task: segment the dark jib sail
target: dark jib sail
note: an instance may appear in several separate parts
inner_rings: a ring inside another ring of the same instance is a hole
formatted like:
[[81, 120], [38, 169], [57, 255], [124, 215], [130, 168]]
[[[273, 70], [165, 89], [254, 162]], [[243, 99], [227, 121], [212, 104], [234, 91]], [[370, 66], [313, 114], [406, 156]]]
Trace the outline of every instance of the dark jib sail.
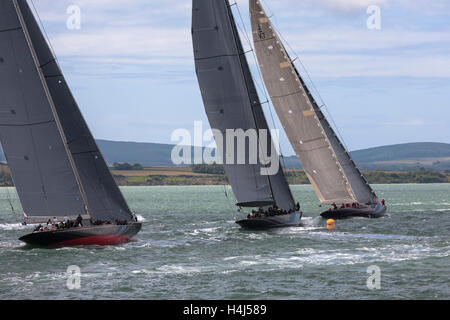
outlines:
[[0, 0], [0, 115], [0, 138], [24, 212], [31, 222], [45, 222], [50, 217], [75, 217], [81, 213], [85, 218], [113, 221], [117, 219], [131, 221], [133, 217], [127, 204], [115, 182], [69, 89], [58, 65], [26, 1], [22, 0]]
[[[267, 141], [260, 140], [260, 144], [266, 144], [270, 152], [276, 152], [255, 86], [238, 33], [228, 0], [193, 0], [193, 14], [192, 31], [196, 70], [205, 108], [212, 128], [221, 131], [225, 138], [227, 129], [258, 130], [267, 130]], [[247, 142], [245, 164], [225, 164], [225, 170], [239, 206], [248, 207], [258, 207], [276, 205], [282, 209], [289, 210], [294, 208], [294, 200], [281, 167], [275, 175], [262, 175], [260, 170], [265, 168], [260, 164], [251, 164], [249, 160], [250, 149]], [[227, 150], [226, 139], [223, 139], [223, 150]], [[278, 155], [275, 161], [280, 161]], [[237, 152], [235, 143], [235, 156]]]
[[259, 0], [250, 0], [250, 13], [255, 49], [264, 80], [274, 106], [305, 172], [315, 189], [322, 204], [345, 203], [377, 203], [378, 199], [342, 144], [305, 84], [264, 10]]

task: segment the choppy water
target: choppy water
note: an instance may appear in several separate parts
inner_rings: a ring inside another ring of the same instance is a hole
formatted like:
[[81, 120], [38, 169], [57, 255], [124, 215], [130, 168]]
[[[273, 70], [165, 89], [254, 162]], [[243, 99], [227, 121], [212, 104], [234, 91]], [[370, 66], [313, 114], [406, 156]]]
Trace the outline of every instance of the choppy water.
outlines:
[[[13, 189], [0, 189], [0, 299], [281, 299], [450, 299], [450, 184], [431, 185], [380, 185], [374, 187], [381, 198], [385, 198], [390, 208], [388, 217], [376, 220], [358, 219], [337, 222], [337, 230], [326, 231], [324, 221], [316, 217], [320, 210], [311, 186], [296, 186], [292, 188], [305, 213], [307, 227], [253, 232], [241, 230], [233, 221], [233, 206], [224, 196], [224, 187], [127, 187], [123, 191], [132, 209], [137, 210], [145, 223], [143, 229], [134, 242], [115, 247], [91, 247], [48, 249], [25, 249], [17, 239], [28, 231], [18, 225], [9, 207], [8, 196], [16, 198]], [[67, 288], [67, 267], [75, 264], [82, 270], [81, 289], [72, 291]], [[367, 287], [367, 268], [372, 265], [381, 267], [381, 290], [370, 291]], [[16, 200], [15, 207], [20, 208]]]

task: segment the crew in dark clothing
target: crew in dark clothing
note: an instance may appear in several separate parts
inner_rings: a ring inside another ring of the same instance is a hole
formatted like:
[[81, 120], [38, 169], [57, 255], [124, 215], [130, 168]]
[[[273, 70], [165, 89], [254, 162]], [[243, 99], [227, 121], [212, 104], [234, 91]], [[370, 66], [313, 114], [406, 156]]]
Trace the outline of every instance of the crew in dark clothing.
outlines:
[[[122, 220], [116, 219], [115, 221], [116, 225], [127, 225], [128, 223], [128, 221], [126, 220]], [[108, 224], [107, 221], [106, 224]]]
[[82, 223], [83, 219], [81, 215], [79, 214], [76, 220], [75, 221], [75, 227], [81, 226], [82, 228], [83, 224]]

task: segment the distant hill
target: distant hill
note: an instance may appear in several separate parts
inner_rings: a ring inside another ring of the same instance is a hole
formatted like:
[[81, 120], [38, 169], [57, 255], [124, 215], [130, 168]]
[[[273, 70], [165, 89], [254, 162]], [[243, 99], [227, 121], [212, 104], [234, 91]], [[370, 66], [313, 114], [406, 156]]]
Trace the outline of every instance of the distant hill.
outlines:
[[160, 167], [173, 166], [171, 159], [171, 153], [174, 146], [166, 144], [147, 143], [125, 142], [120, 142], [101, 140], [97, 140], [97, 143], [103, 154], [107, 162], [110, 164], [117, 162], [138, 163], [146, 167]]
[[[404, 171], [416, 171], [423, 168], [428, 170], [443, 171], [450, 171], [450, 144], [440, 143], [410, 143], [404, 144], [385, 146], [350, 152], [353, 158], [359, 167], [363, 170]], [[171, 153], [175, 145], [151, 143], [121, 142], [102, 140], [96, 140], [106, 160], [111, 165], [116, 162], [126, 162], [131, 164], [138, 163], [146, 167], [175, 167], [171, 160]], [[281, 162], [286, 169], [300, 169], [301, 167], [297, 158], [293, 156], [284, 158]], [[192, 156], [194, 155], [194, 148], [191, 148]], [[3, 162], [3, 154], [0, 158]]]
[[[440, 143], [410, 143], [406, 144], [402, 144], [378, 147], [350, 152], [352, 157], [359, 167], [364, 170], [404, 171], [415, 171], [423, 168], [428, 170], [445, 171], [450, 170], [450, 144]], [[296, 157], [289, 157], [284, 159], [285, 167], [297, 169], [301, 167]]]
[[[175, 166], [172, 162], [171, 157], [172, 151], [175, 146], [167, 144], [147, 143], [125, 142], [119, 142], [103, 140], [97, 140], [97, 143], [108, 164], [112, 164], [116, 162], [126, 162], [131, 164], [138, 163], [146, 167], [171, 167]], [[193, 163], [194, 152], [201, 147], [191, 147], [191, 158]]]
[[[423, 168], [433, 170], [443, 171], [450, 170], [450, 144], [440, 143], [410, 143], [379, 147], [351, 152], [352, 157], [361, 169], [366, 170], [409, 171], [414, 171]], [[102, 140], [97, 140], [99, 146], [107, 161], [111, 164], [115, 162], [139, 163], [147, 167], [170, 167], [175, 165], [171, 162], [171, 153], [174, 146], [166, 144], [124, 142], [117, 142]], [[285, 167], [289, 169], [294, 169], [301, 168], [300, 164], [295, 156], [284, 158], [282, 162]]]
[[411, 160], [431, 158], [450, 158], [450, 144], [440, 143], [409, 143], [407, 144], [403, 144], [386, 146], [362, 150], [352, 152], [352, 155], [355, 161], [360, 162], [369, 162], [401, 160]]
[[352, 152], [352, 156], [357, 164], [364, 170], [379, 170], [402, 171], [414, 171], [423, 168], [431, 170], [442, 171], [450, 170], [450, 144], [440, 143], [410, 143], [406, 144], [394, 145], [363, 150]]

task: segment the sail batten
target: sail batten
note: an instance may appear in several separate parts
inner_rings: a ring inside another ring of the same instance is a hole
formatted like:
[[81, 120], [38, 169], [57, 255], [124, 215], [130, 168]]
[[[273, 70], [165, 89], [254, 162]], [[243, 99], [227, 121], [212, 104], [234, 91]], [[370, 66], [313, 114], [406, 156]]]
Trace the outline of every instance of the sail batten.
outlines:
[[133, 217], [102, 156], [73, 97], [58, 65], [28, 5], [26, 0], [0, 0], [0, 31], [0, 61], [0, 94], [3, 100], [0, 104], [0, 111], [3, 120], [0, 126], [0, 138], [24, 212], [29, 219], [35, 221], [49, 217], [74, 216], [87, 213], [94, 220], [131, 220]]
[[[258, 135], [259, 144], [268, 144], [268, 154], [276, 152], [248, 64], [231, 10], [228, 0], [193, 0], [193, 12], [192, 31], [196, 70], [206, 112], [212, 128], [220, 131], [224, 137], [228, 129], [257, 130], [267, 130], [267, 141]], [[261, 173], [266, 169], [260, 164], [250, 164], [250, 148], [246, 145], [245, 164], [237, 164], [237, 159], [231, 164], [224, 165], [227, 176], [238, 204], [244, 206], [264, 206], [276, 203], [280, 208], [288, 210], [294, 208], [294, 201], [281, 167], [275, 175], [268, 176]], [[223, 141], [223, 149], [227, 151], [227, 142]], [[234, 156], [238, 153], [235, 145]], [[215, 137], [216, 141], [223, 137]]]
[[256, 0], [250, 0], [250, 13], [253, 36], [256, 54], [265, 83], [273, 104], [290, 141], [300, 161], [322, 204], [343, 203], [373, 203], [377, 201], [377, 197], [357, 168], [347, 151], [340, 141], [300, 75], [260, 2]]

